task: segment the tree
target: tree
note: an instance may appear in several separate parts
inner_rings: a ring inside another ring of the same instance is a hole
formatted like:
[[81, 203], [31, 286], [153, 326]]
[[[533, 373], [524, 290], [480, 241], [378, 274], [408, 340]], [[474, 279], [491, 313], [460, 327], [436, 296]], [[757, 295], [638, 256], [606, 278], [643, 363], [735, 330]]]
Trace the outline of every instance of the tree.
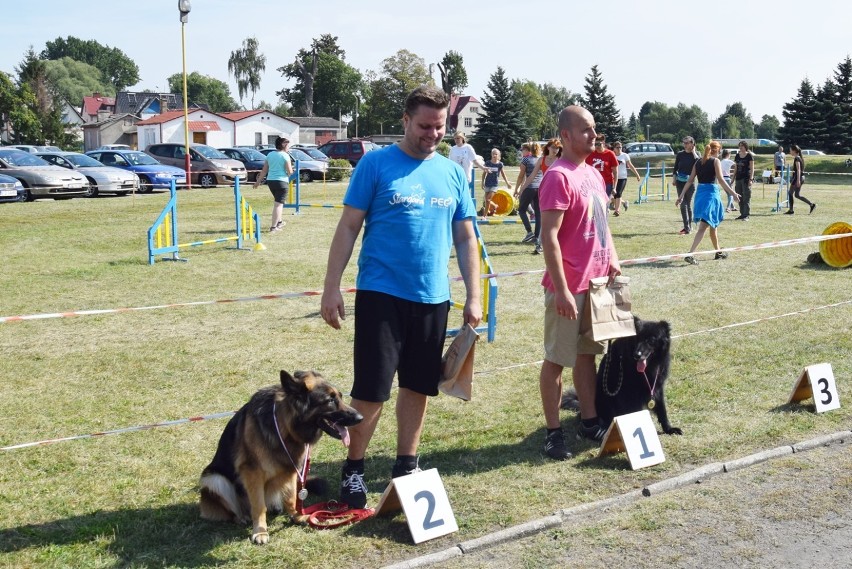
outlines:
[[41, 123], [38, 116], [33, 109], [38, 106], [34, 95], [26, 84], [21, 86], [16, 86], [9, 75], [4, 72], [0, 72], [0, 119], [6, 120], [10, 123], [13, 142], [18, 144], [37, 143], [41, 140]]
[[116, 93], [113, 84], [103, 81], [101, 72], [93, 66], [66, 56], [60, 59], [44, 61], [46, 77], [58, 96], [75, 106], [79, 107], [84, 97], [90, 96], [94, 93], [100, 93], [104, 96], [114, 97]]
[[581, 104], [594, 116], [597, 132], [605, 134], [609, 143], [624, 139], [624, 131], [620, 113], [615, 105], [614, 97], [608, 93], [601, 74], [598, 70], [597, 65], [593, 65], [585, 80], [585, 95], [579, 97]]
[[262, 73], [266, 68], [266, 57], [258, 52], [259, 42], [254, 36], [244, 39], [241, 48], [232, 52], [228, 61], [228, 72], [234, 76], [237, 85], [240, 104], [246, 94], [251, 90], [251, 105], [254, 109], [254, 97], [260, 86]]
[[547, 139], [554, 135], [554, 115], [537, 85], [531, 81], [513, 81], [511, 85], [512, 96], [519, 101], [523, 101], [522, 114], [530, 136], [537, 140]]
[[641, 139], [640, 135], [642, 130], [638, 119], [635, 113], [631, 113], [630, 117], [627, 123], [627, 126], [625, 134], [628, 140], [636, 141]]
[[707, 140], [710, 135], [710, 122], [705, 112], [695, 105], [690, 106], [680, 103], [675, 107], [671, 107], [663, 103], [657, 102], [646, 102], [641, 108], [635, 126], [644, 139], [650, 131], [653, 140], [675, 144], [687, 136], [692, 136], [699, 142]]
[[[226, 112], [233, 111], [239, 107], [238, 103], [231, 97], [228, 85], [224, 81], [195, 72], [187, 74], [187, 92], [188, 100], [198, 104], [205, 104], [213, 112]], [[180, 99], [183, 95], [183, 77], [181, 73], [177, 73], [168, 77], [169, 88], [171, 92], [177, 94]]]
[[795, 143], [801, 147], [815, 146], [819, 140], [819, 136], [824, 124], [820, 115], [813, 86], [808, 79], [804, 79], [800, 85], [796, 98], [792, 101], [784, 105], [782, 112], [784, 119], [784, 124], [779, 130], [778, 135], [785, 146]]
[[755, 138], [755, 125], [750, 115], [743, 106], [741, 102], [736, 102], [727, 106], [725, 111], [715, 120], [712, 126], [713, 131], [711, 135], [721, 138], [731, 139], [736, 138]]
[[563, 87], [558, 87], [548, 83], [539, 86], [539, 90], [548, 105], [549, 113], [542, 133], [544, 138], [554, 137], [558, 135], [558, 128], [557, 121], [559, 113], [566, 107], [578, 103], [578, 96]]
[[832, 78], [828, 79], [821, 89], [817, 92], [817, 99], [821, 105], [821, 111], [825, 120], [826, 132], [821, 148], [830, 154], [847, 154], [852, 152], [852, 58], [848, 57], [838, 65]]
[[[317, 91], [323, 74], [333, 74], [334, 61], [345, 62], [345, 51], [338, 46], [337, 37], [329, 34], [324, 34], [313, 40], [310, 50], [300, 49], [296, 56], [294, 63], [283, 66], [277, 69], [285, 77], [296, 80], [295, 86], [291, 89], [285, 88], [275, 93], [280, 97], [308, 116], [314, 116], [315, 112], [314, 105], [316, 100], [335, 96], [335, 91]], [[335, 84], [335, 79], [329, 76], [325, 78], [328, 84]], [[346, 65], [348, 71], [357, 73], [357, 70]], [[354, 93], [348, 93], [349, 97], [354, 101], [355, 97]], [[351, 109], [353, 105], [347, 105], [344, 109]], [[327, 67], [324, 73], [322, 67]], [[324, 54], [330, 57], [323, 57]]]
[[476, 149], [479, 154], [487, 155], [491, 148], [499, 148], [505, 161], [509, 165], [516, 161], [517, 148], [528, 139], [529, 133], [525, 120], [521, 100], [515, 97], [502, 67], [498, 67], [496, 71], [491, 76], [481, 102], [482, 111], [476, 132], [470, 139], [470, 144]]
[[405, 101], [409, 93], [419, 86], [433, 83], [424, 60], [415, 54], [404, 49], [382, 61], [382, 70], [380, 75], [370, 74], [369, 87], [363, 109], [365, 113], [361, 115], [366, 121], [365, 126], [374, 130], [376, 125], [381, 133], [402, 133], [401, 118]]
[[461, 94], [468, 87], [468, 78], [464, 65], [462, 55], [457, 52], [451, 50], [445, 54], [442, 60], [437, 65], [441, 74], [442, 88], [448, 95]]
[[761, 122], [755, 126], [755, 137], [760, 138], [774, 140], [777, 138], [780, 125], [778, 118], [773, 115], [766, 115], [766, 114], [761, 117]]
[[112, 84], [116, 92], [124, 89], [128, 86], [138, 83], [140, 79], [138, 66], [125, 54], [121, 50], [102, 45], [94, 40], [83, 40], [68, 35], [67, 39], [59, 38], [53, 41], [46, 42], [46, 48], [40, 53], [40, 58], [46, 60], [55, 60], [67, 57], [86, 63], [99, 69], [103, 75], [103, 80]]

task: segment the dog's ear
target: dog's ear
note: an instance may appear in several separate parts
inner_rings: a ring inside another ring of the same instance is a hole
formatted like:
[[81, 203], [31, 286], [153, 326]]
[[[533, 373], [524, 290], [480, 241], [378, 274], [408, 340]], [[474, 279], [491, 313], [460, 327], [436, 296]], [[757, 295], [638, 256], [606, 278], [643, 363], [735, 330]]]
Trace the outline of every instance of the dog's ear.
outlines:
[[664, 329], [666, 337], [670, 337], [671, 333], [671, 327], [668, 321], [663, 320], [659, 322], [660, 328]]
[[281, 370], [280, 375], [280, 379], [282, 387], [286, 393], [294, 394], [298, 393], [304, 389], [304, 384], [285, 370]]

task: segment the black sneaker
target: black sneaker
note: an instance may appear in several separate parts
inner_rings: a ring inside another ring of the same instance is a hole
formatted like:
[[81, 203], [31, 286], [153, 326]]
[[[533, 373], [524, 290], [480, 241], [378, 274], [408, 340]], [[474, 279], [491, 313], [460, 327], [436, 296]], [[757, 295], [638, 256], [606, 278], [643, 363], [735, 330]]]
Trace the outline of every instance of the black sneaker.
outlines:
[[414, 468], [410, 469], [404, 467], [403, 465], [395, 463], [392, 469], [392, 478], [396, 478], [416, 473], [421, 472], [418, 464], [415, 464]]
[[623, 200], [625, 201], [622, 201], [622, 205], [625, 212], [626, 210], [627, 212], [628, 206], [627, 200]]
[[366, 506], [367, 498], [367, 489], [363, 477], [363, 472], [348, 472], [344, 470], [342, 476], [340, 495], [340, 501], [346, 504], [351, 508], [356, 509], [362, 509]]
[[691, 256], [687, 256], [686, 258], [685, 256], [685, 261], [689, 264], [693, 265], [697, 265], [699, 264], [697, 260], [693, 257]]
[[556, 460], [565, 460], [571, 458], [572, 454], [568, 450], [566, 446], [562, 430], [561, 429], [551, 432], [546, 436], [544, 448], [545, 454], [549, 457]]
[[786, 215], [793, 215], [795, 213], [794, 210], [789, 210], [783, 213]]
[[606, 431], [601, 425], [597, 424], [590, 427], [586, 427], [581, 422], [578, 427], [577, 439], [583, 438], [598, 442], [602, 441]]
[[811, 205], [810, 203], [810, 209], [809, 214], [811, 214], [814, 210], [816, 207], [816, 203], [812, 203]]
[[728, 255], [726, 252], [717, 252], [714, 257], [716, 260], [725, 259], [729, 256]]

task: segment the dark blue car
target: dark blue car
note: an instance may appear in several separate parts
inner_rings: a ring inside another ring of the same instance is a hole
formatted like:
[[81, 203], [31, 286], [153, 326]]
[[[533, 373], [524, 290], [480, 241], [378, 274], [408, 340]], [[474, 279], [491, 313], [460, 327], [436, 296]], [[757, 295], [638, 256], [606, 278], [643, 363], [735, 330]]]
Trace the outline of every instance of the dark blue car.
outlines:
[[20, 181], [13, 177], [1, 174], [0, 175], [0, 202], [12, 202], [25, 201], [26, 197], [26, 191]]
[[173, 179], [178, 188], [186, 185], [186, 176], [185, 171], [179, 168], [162, 164], [147, 154], [139, 151], [116, 149], [111, 150], [95, 150], [85, 153], [105, 165], [129, 170], [135, 173], [140, 181], [139, 189], [140, 193], [151, 192], [154, 188], [163, 189], [169, 188]]
[[229, 158], [242, 162], [245, 166], [248, 176], [248, 181], [255, 181], [265, 162], [266, 156], [254, 148], [240, 147], [233, 147], [229, 148], [219, 148], [218, 150], [223, 153]]

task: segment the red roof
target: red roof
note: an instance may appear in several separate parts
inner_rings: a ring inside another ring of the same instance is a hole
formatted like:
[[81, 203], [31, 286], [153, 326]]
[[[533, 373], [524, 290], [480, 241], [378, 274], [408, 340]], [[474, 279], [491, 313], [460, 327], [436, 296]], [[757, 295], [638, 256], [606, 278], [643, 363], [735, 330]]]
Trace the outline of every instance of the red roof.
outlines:
[[92, 96], [90, 97], [83, 97], [83, 114], [93, 116], [97, 115], [98, 111], [102, 109], [105, 110], [114, 110], [112, 109], [106, 109], [105, 107], [115, 107], [115, 98], [98, 96]]
[[175, 111], [169, 111], [156, 115], [144, 120], [138, 122], [137, 125], [142, 125], [161, 124], [173, 120], [177, 118], [183, 117], [184, 113], [183, 110], [177, 110]]
[[231, 112], [227, 112], [219, 113], [220, 115], [229, 119], [233, 121], [237, 121], [266, 112], [265, 110], [261, 109], [259, 110], [254, 110]]
[[214, 121], [189, 121], [188, 126], [189, 130], [193, 132], [215, 131], [219, 131], [221, 130], [218, 124]]

